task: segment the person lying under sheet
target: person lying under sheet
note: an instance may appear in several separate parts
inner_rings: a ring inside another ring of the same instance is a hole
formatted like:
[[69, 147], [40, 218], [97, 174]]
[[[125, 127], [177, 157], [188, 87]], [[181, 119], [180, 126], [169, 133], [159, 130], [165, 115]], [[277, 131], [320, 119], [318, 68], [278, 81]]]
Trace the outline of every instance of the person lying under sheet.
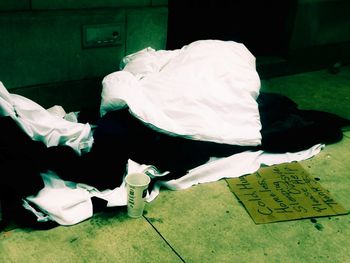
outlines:
[[[7, 190], [2, 192], [1, 200], [10, 199], [14, 200], [20, 210], [20, 200], [29, 195], [34, 194], [44, 187], [40, 174], [49, 170], [56, 172], [62, 179], [70, 181], [92, 185], [98, 189], [112, 189], [121, 185], [126, 169], [129, 158], [139, 163], [155, 165], [160, 171], [170, 171], [164, 180], [174, 179], [185, 175], [188, 170], [205, 163], [212, 157], [224, 157], [249, 150], [261, 150], [274, 153], [297, 152], [308, 148], [318, 143], [329, 144], [342, 140], [342, 127], [350, 126], [350, 121], [333, 114], [325, 112], [308, 110], [300, 110], [294, 102], [285, 96], [269, 93], [261, 93], [257, 99], [262, 125], [262, 144], [258, 146], [242, 146], [192, 140], [160, 133], [146, 126], [129, 112], [127, 108], [110, 112], [101, 117], [95, 118], [94, 142], [90, 152], [80, 155], [71, 147], [64, 145], [47, 147], [43, 142], [33, 140], [9, 117], [0, 117], [1, 134], [0, 139], [1, 188]], [[83, 111], [79, 116], [81, 122], [91, 121]]]

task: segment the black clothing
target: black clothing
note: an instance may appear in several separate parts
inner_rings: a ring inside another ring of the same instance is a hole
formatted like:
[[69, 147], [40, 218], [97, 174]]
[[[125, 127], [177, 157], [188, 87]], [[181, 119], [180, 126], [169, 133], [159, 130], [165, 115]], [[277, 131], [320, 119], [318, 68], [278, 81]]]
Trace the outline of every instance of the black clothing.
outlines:
[[[183, 176], [187, 171], [208, 161], [210, 157], [224, 157], [248, 150], [262, 150], [275, 153], [294, 152], [309, 148], [318, 143], [330, 144], [341, 140], [343, 135], [342, 128], [350, 125], [350, 121], [333, 114], [319, 111], [305, 110], [300, 110], [292, 100], [283, 95], [268, 93], [261, 93], [257, 100], [259, 108], [261, 124], [262, 143], [258, 146], [241, 146], [199, 141], [173, 136], [158, 132], [146, 126], [126, 109], [110, 112], [100, 118], [96, 118], [96, 111], [92, 111], [94, 119], [93, 123], [96, 127], [93, 134], [94, 142], [91, 151], [80, 156], [70, 146], [62, 146], [46, 147], [43, 142], [34, 141], [9, 117], [0, 117], [0, 164], [1, 170], [0, 187], [7, 191], [1, 191], [0, 200], [11, 198], [18, 207], [21, 199], [29, 195], [35, 194], [44, 186], [40, 174], [49, 170], [56, 172], [62, 179], [91, 185], [100, 190], [111, 189], [120, 186], [123, 176], [126, 171], [128, 159], [144, 164], [153, 165], [162, 171], [170, 171], [169, 175], [165, 179], [177, 178]], [[87, 114], [81, 114], [86, 122], [90, 122]]]

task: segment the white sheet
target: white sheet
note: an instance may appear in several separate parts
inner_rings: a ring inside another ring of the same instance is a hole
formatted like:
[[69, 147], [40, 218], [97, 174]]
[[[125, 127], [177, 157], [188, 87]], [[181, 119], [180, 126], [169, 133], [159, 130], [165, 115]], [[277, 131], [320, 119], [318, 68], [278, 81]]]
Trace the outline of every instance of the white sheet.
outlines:
[[147, 48], [124, 58], [123, 62], [126, 64], [122, 71], [111, 73], [104, 78], [100, 111], [102, 116], [109, 111], [129, 106], [131, 113], [152, 128], [162, 132], [193, 139], [238, 145], [253, 146], [261, 144], [261, 127], [258, 106], [256, 99], [259, 94], [260, 80], [255, 68], [255, 58], [244, 45], [232, 41], [202, 40], [191, 43], [179, 50], [167, 51], [163, 50], [157, 51]]
[[[50, 171], [46, 174], [41, 174], [46, 186], [36, 195], [27, 197], [24, 201], [24, 207], [32, 212], [37, 216], [38, 220], [44, 222], [50, 220], [54, 221], [62, 225], [71, 225], [76, 224], [91, 217], [93, 213], [93, 206], [91, 201], [91, 197], [95, 196], [108, 201], [107, 207], [125, 206], [127, 202], [127, 198], [125, 181], [118, 187], [112, 190], [108, 189], [100, 191], [92, 186], [65, 181], [61, 180], [57, 175]], [[232, 178], [255, 172], [262, 165], [270, 165], [308, 159], [320, 152], [324, 145], [315, 145], [314, 147], [300, 152], [281, 154], [275, 154], [265, 153], [261, 151], [249, 151], [233, 155], [229, 157], [216, 159], [209, 162], [189, 171], [186, 175], [175, 180], [165, 181], [160, 180], [167, 173], [159, 174], [156, 167], [144, 164], [139, 164], [131, 160], [128, 161], [128, 172], [145, 172], [155, 180], [154, 188], [149, 190], [146, 199], [149, 202], [153, 201], [159, 194], [161, 188], [167, 188], [173, 190], [185, 189], [197, 184], [213, 182], [225, 178]], [[32, 202], [42, 209], [38, 211], [33, 208], [28, 201]]]
[[31, 100], [22, 96], [16, 94], [12, 94], [8, 92], [4, 85], [0, 81], [0, 116], [9, 116], [18, 124], [20, 128], [34, 140], [43, 142], [47, 147], [61, 145], [66, 145], [71, 147], [79, 154], [90, 151], [93, 143], [93, 138], [91, 128], [89, 124], [76, 123], [68, 121], [51, 113], [38, 104]]

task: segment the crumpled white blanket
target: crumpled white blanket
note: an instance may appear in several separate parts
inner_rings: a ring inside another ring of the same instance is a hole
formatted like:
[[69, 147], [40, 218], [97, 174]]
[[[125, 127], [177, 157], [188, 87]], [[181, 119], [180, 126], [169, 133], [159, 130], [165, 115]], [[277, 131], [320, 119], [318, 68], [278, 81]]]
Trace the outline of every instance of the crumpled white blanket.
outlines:
[[9, 116], [18, 124], [20, 128], [34, 140], [43, 142], [47, 147], [61, 145], [66, 145], [71, 147], [79, 154], [89, 152], [93, 143], [93, 138], [91, 128], [89, 124], [75, 123], [67, 120], [49, 112], [49, 111], [33, 101], [25, 97], [15, 94], [9, 93], [1, 81], [0, 83], [0, 116]]
[[180, 49], [169, 51], [163, 50], [157, 51], [149, 47], [128, 56], [122, 60], [123, 70], [106, 75], [102, 83], [103, 87], [101, 97], [100, 114], [104, 115], [109, 111], [119, 109], [128, 106], [132, 114], [152, 128], [162, 132], [198, 140], [246, 146], [255, 146], [261, 144], [261, 126], [258, 106], [256, 99], [259, 94], [260, 84], [260, 79], [255, 67], [255, 58], [243, 44], [232, 41], [208, 40], [200, 40], [192, 43]]
[[[38, 221], [45, 222], [51, 220], [63, 225], [73, 225], [89, 218], [93, 215], [93, 205], [91, 199], [93, 196], [101, 198], [108, 201], [107, 207], [125, 206], [127, 202], [127, 198], [125, 181], [118, 187], [112, 190], [108, 189], [104, 191], [100, 191], [93, 187], [85, 184], [78, 184], [60, 179], [55, 173], [50, 171], [42, 176], [46, 186], [36, 195], [30, 196], [24, 199], [24, 207], [34, 213], [37, 217]], [[205, 164], [191, 170], [181, 178], [168, 181], [162, 181], [162, 176], [166, 174], [159, 173], [156, 167], [144, 164], [139, 164], [131, 160], [128, 161], [127, 173], [138, 172], [144, 172], [152, 178], [155, 182], [153, 189], [149, 189], [146, 199], [149, 203], [158, 196], [161, 188], [165, 188], [173, 190], [185, 189], [197, 184], [217, 181], [224, 178], [232, 178], [255, 172], [262, 165], [272, 165], [282, 163], [286, 163], [308, 159], [317, 154], [323, 149], [324, 145], [320, 144], [303, 151], [294, 153], [273, 154], [260, 151], [249, 151], [240, 153], [224, 158], [214, 159]], [[38, 206], [39, 210], [33, 207]]]

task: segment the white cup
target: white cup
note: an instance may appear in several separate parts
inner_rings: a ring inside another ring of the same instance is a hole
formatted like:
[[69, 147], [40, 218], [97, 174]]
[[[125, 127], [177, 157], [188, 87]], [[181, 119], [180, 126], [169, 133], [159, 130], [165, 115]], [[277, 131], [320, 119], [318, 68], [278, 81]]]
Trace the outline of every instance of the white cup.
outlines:
[[145, 204], [145, 198], [147, 194], [148, 184], [149, 186], [150, 181], [150, 177], [143, 173], [132, 173], [127, 175], [125, 179], [127, 188], [127, 210], [128, 216], [134, 218], [142, 217]]

